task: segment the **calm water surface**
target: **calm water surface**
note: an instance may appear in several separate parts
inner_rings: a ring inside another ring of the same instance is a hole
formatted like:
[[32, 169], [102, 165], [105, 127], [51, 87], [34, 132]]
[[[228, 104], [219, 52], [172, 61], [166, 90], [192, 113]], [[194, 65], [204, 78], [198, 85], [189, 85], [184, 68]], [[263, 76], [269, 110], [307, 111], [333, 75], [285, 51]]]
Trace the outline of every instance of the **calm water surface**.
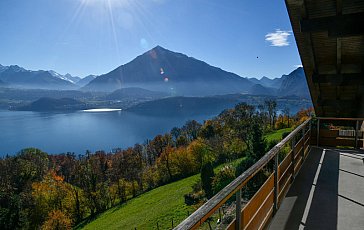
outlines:
[[147, 139], [151, 139], [156, 135], [170, 131], [175, 126], [180, 127], [188, 120], [194, 119], [200, 121], [213, 116], [202, 115], [191, 117], [160, 117], [142, 116], [122, 111], [108, 111], [94, 112], [80, 111], [72, 113], [51, 113], [20, 111], [12, 111], [0, 110], [0, 157], [7, 154], [12, 155], [24, 148], [31, 147], [35, 147], [49, 153], [55, 153], [74, 152], [78, 154], [83, 154], [87, 150], [93, 151], [100, 150], [110, 151], [114, 148], [120, 147], [124, 148], [132, 146], [136, 143], [142, 143]]

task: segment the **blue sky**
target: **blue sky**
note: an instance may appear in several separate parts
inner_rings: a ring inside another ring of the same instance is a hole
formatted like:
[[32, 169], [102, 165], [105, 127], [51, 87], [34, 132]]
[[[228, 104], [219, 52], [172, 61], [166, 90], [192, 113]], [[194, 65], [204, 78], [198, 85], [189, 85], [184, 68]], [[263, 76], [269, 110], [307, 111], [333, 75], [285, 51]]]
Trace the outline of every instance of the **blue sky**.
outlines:
[[83, 77], [89, 74], [102, 74], [130, 61], [134, 58], [157, 45], [160, 45], [170, 50], [183, 53], [244, 77], [279, 77], [283, 74], [287, 74], [301, 64], [285, 5], [283, 0], [274, 1], [270, 0], [230, 0], [226, 1], [218, 0], [30, 0], [0, 0], [0, 64], [5, 65], [16, 64], [28, 69], [36, 70], [41, 69], [48, 70], [52, 69], [62, 74], [69, 73]]

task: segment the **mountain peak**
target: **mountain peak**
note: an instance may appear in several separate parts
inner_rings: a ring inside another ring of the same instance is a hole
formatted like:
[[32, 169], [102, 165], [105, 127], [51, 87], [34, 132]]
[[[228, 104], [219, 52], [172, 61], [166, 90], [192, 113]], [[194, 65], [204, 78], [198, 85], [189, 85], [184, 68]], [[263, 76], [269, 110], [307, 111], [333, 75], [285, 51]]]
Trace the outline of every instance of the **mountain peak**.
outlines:
[[248, 88], [253, 84], [250, 81], [235, 74], [231, 73], [210, 65], [204, 62], [181, 53], [168, 50], [158, 45], [152, 49], [137, 57], [130, 62], [120, 66], [108, 73], [98, 77], [85, 86], [83, 90], [100, 91], [113, 91], [125, 87], [139, 87], [154, 91], [173, 92], [180, 95], [206, 95], [221, 94], [235, 92], [239, 93], [246, 92]]
[[20, 67], [17, 65], [10, 65], [9, 68], [9, 70], [16, 72], [25, 71], [25, 69], [21, 67]]
[[163, 47], [159, 45], [155, 46], [152, 50], [168, 50]]
[[303, 67], [298, 67], [298, 68], [292, 71], [289, 75], [298, 74], [304, 74], [304, 72]]

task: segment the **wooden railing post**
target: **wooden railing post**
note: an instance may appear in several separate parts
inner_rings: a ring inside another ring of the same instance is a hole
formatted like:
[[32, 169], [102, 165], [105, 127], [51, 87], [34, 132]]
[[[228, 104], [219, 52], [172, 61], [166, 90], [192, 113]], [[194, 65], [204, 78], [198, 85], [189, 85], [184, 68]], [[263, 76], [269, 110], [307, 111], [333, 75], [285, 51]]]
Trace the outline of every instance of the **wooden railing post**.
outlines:
[[279, 179], [278, 175], [279, 161], [279, 152], [275, 155], [274, 172], [274, 215], [277, 212], [278, 208], [278, 196], [279, 190], [278, 185], [279, 187], [278, 179]]
[[296, 136], [293, 136], [292, 139], [291, 143], [292, 147], [292, 155], [291, 159], [292, 167], [292, 183], [295, 178], [295, 140]]
[[308, 139], [309, 137], [309, 142], [308, 142], [310, 147], [308, 148], [311, 149], [311, 142], [312, 128], [312, 118], [309, 122], [309, 135]]
[[303, 144], [301, 156], [302, 156], [302, 163], [300, 164], [303, 164], [303, 162], [305, 155], [305, 145], [306, 141], [305, 134], [306, 128], [305, 125], [302, 129], [302, 138]]
[[356, 124], [355, 137], [355, 148], [358, 148], [358, 139], [359, 125], [359, 120], [356, 120]]
[[242, 210], [241, 205], [241, 189], [239, 189], [236, 193], [236, 223], [235, 228], [236, 230], [240, 230], [241, 228], [241, 208]]
[[319, 146], [320, 132], [320, 120], [321, 119], [317, 118], [317, 148]]

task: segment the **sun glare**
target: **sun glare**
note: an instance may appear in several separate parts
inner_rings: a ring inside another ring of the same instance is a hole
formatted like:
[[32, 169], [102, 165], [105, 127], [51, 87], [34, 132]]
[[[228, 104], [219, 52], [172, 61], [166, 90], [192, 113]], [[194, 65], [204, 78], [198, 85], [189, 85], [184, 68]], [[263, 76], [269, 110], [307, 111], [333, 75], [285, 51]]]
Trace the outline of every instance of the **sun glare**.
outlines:
[[110, 7], [108, 6], [115, 7], [126, 7], [130, 5], [129, 0], [81, 0], [82, 4], [86, 5], [87, 6], [93, 6], [97, 7], [104, 6]]

